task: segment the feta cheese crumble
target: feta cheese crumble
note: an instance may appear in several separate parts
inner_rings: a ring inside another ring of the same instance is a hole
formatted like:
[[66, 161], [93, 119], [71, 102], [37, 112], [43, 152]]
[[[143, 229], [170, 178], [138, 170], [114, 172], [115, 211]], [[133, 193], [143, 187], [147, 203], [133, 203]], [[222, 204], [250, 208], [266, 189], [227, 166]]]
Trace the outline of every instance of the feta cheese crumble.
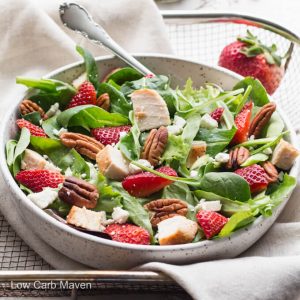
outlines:
[[217, 128], [218, 126], [218, 122], [214, 119], [208, 114], [206, 114], [202, 116], [200, 123], [200, 127], [203, 128], [210, 129]]
[[[141, 173], [143, 170], [137, 166], [132, 163], [130, 163], [129, 166], [129, 174], [134, 174]], [[136, 161], [138, 163], [144, 166], [149, 168], [153, 168], [153, 167], [148, 160], [142, 159], [140, 159]]]
[[129, 212], [125, 210], [120, 207], [114, 207], [113, 210], [112, 214], [112, 218], [115, 222], [119, 224], [123, 224], [126, 223], [129, 217]]
[[42, 190], [41, 192], [29, 194], [27, 197], [36, 205], [40, 208], [43, 209], [44, 209], [54, 202], [58, 196], [58, 194], [57, 190], [47, 187]]
[[230, 157], [228, 153], [221, 152], [219, 153], [215, 156], [215, 161], [221, 163], [226, 163], [228, 162]]

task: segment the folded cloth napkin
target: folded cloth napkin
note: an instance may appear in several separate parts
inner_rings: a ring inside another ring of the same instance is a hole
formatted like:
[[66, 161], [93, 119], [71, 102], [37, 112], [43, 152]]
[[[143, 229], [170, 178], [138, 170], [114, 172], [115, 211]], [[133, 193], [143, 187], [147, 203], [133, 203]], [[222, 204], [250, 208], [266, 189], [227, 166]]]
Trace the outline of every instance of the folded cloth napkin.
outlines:
[[[300, 293], [300, 207], [299, 203], [300, 191], [299, 185], [292, 198], [276, 223], [266, 235], [239, 258], [207, 262], [183, 266], [178, 266], [154, 262], [138, 267], [142, 270], [156, 270], [166, 273], [176, 281], [195, 299], [295, 299]], [[58, 18], [57, 9], [61, 1], [17, 0], [13, 2], [0, 1], [0, 31], [2, 38], [0, 61], [0, 86], [3, 93], [0, 112], [4, 113], [10, 103], [11, 99], [19, 100], [20, 94], [24, 89], [16, 86], [14, 82], [17, 75], [32, 76], [38, 77], [62, 65], [78, 60], [74, 48], [77, 43], [89, 48], [96, 55], [104, 55], [104, 50], [93, 45], [79, 36], [62, 27]], [[83, 5], [93, 12], [94, 19], [105, 26], [109, 32], [123, 47], [132, 52], [171, 52], [161, 18], [152, 0], [130, 0], [90, 1], [78, 0], [77, 2]], [[53, 267], [59, 269], [86, 269], [86, 267], [66, 257], [59, 253], [36, 236], [32, 232], [22, 221], [15, 209], [15, 204], [2, 182], [0, 182], [1, 190], [0, 208], [3, 214], [20, 237]]]

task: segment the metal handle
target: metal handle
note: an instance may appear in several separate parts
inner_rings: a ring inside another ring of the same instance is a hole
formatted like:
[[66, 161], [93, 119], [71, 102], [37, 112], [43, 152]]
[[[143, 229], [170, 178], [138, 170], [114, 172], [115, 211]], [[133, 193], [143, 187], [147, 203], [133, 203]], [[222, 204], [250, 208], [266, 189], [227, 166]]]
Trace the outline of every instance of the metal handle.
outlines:
[[81, 34], [95, 43], [99, 45], [102, 45], [109, 49], [117, 56], [144, 75], [154, 74], [115, 42], [102, 27], [94, 21], [89, 13], [81, 6], [77, 4], [73, 3], [65, 3], [60, 6], [59, 12], [61, 20], [65, 26], [74, 31]]

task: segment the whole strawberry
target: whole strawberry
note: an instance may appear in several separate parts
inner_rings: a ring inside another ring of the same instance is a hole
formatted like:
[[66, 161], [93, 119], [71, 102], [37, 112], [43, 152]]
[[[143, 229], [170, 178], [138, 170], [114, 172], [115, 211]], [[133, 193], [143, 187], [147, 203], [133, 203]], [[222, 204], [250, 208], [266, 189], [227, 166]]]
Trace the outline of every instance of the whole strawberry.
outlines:
[[92, 83], [86, 81], [80, 85], [77, 92], [68, 105], [68, 108], [77, 107], [75, 106], [84, 105], [89, 105], [87, 104], [95, 105], [97, 97], [95, 89]]
[[278, 48], [274, 44], [270, 47], [263, 45], [260, 40], [249, 31], [247, 31], [247, 37], [239, 37], [238, 40], [226, 46], [222, 51], [219, 58], [219, 65], [235, 72], [243, 76], [251, 76], [261, 81], [269, 94], [273, 94], [278, 87], [284, 75], [284, 70], [281, 57], [276, 54]]
[[207, 239], [210, 239], [221, 231], [223, 227], [228, 221], [228, 219], [217, 212], [204, 210], [199, 210], [199, 211], [196, 215], [199, 224], [203, 230], [204, 233]]
[[105, 233], [111, 236], [112, 240], [124, 243], [135, 244], [145, 245], [149, 245], [150, 243], [150, 236], [148, 232], [144, 228], [130, 224], [112, 224], [107, 226], [103, 233]]
[[210, 115], [212, 118], [218, 122], [219, 122], [223, 114], [224, 110], [224, 108], [223, 107], [219, 107], [215, 109]]
[[244, 178], [248, 183], [249, 184], [251, 193], [258, 193], [266, 189], [269, 183], [267, 178], [268, 178], [266, 173], [263, 167], [259, 165], [255, 164], [250, 166], [236, 170], [235, 173]]
[[36, 170], [24, 170], [17, 173], [16, 177], [15, 177], [17, 181], [25, 186], [34, 192], [38, 192], [42, 191], [45, 187], [57, 188], [59, 184], [64, 182], [64, 176], [58, 172], [56, 171], [52, 171], [44, 169], [38, 170], [34, 169]]
[[28, 121], [24, 119], [18, 119], [16, 122], [17, 126], [21, 129], [23, 128], [27, 128], [32, 136], [47, 137], [46, 133], [44, 131], [41, 127], [35, 125]]
[[93, 137], [104, 145], [113, 145], [119, 142], [120, 138], [120, 133], [123, 132], [127, 133], [130, 131], [131, 127], [132, 126], [126, 125], [123, 126], [109, 127], [96, 128], [91, 130], [91, 133]]
[[[135, 175], [130, 175], [125, 178], [122, 183], [123, 188], [131, 195], [137, 197], [147, 197], [154, 193], [159, 191], [168, 185], [172, 183], [172, 181], [161, 177], [149, 172], [143, 172]], [[170, 176], [177, 176], [176, 171], [169, 167], [165, 166], [158, 169], [156, 171], [163, 173]]]

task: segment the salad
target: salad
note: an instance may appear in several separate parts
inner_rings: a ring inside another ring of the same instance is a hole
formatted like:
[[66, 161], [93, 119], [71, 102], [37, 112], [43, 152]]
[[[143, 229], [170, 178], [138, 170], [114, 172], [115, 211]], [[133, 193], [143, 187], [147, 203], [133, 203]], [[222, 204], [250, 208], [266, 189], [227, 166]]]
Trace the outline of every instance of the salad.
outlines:
[[288, 196], [297, 183], [288, 173], [299, 153], [286, 139], [288, 133], [274, 103], [270, 102], [265, 89], [258, 80], [248, 76], [227, 92], [217, 85], [208, 83], [202, 87], [194, 87], [191, 79], [187, 79], [184, 87], [171, 88], [169, 77], [162, 75], [145, 77], [130, 67], [116, 69], [100, 80], [95, 60], [89, 51], [77, 46], [77, 50], [85, 62], [85, 72], [71, 83], [50, 79], [33, 79], [18, 77], [16, 82], [29, 87], [28, 96], [19, 104], [20, 115], [15, 124], [19, 129], [15, 139], [8, 141], [6, 146], [7, 164], [13, 176], [29, 200], [49, 214], [67, 225], [82, 231], [119, 242], [146, 245], [169, 245], [193, 243], [203, 240], [227, 237], [235, 231], [250, 224], [259, 216], [269, 217], [273, 210]]

